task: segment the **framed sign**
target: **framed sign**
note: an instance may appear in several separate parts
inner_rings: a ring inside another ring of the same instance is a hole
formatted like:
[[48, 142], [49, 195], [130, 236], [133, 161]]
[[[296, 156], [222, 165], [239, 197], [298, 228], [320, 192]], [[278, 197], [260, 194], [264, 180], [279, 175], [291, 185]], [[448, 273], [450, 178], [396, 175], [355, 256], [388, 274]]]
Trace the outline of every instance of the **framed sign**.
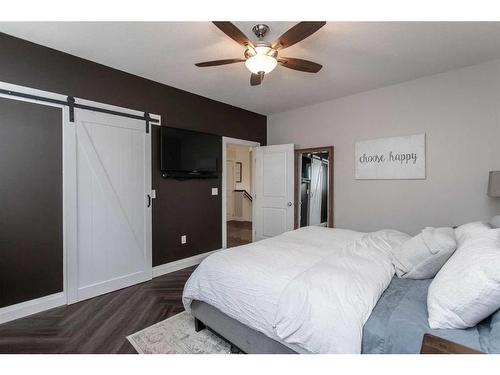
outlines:
[[236, 162], [235, 165], [236, 165], [235, 172], [235, 182], [237, 183], [241, 183], [242, 181], [242, 162]]
[[356, 142], [355, 147], [355, 171], [356, 179], [426, 179], [426, 151], [425, 134], [385, 138]]

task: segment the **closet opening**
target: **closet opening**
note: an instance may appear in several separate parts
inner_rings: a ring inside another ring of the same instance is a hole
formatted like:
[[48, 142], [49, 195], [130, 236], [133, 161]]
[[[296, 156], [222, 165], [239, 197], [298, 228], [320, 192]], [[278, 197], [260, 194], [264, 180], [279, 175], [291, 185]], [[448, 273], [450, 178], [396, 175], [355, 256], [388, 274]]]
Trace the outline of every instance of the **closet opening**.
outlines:
[[333, 146], [321, 147], [295, 150], [295, 213], [294, 217], [295, 225], [295, 229], [302, 227], [314, 225], [318, 226], [333, 227]]

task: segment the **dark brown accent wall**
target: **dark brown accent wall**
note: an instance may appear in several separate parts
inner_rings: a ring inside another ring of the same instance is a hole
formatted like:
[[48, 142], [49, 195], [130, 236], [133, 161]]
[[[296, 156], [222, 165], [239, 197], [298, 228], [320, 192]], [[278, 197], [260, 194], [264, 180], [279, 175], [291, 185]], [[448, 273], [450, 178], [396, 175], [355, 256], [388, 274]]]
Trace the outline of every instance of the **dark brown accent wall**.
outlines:
[[[163, 125], [200, 131], [225, 136], [255, 141], [266, 144], [266, 116], [248, 111], [146, 79], [45, 47], [0, 33], [0, 81], [16, 84], [124, 107], [158, 114], [162, 116]], [[211, 187], [221, 187], [221, 180], [196, 180], [182, 181], [161, 179], [158, 167], [158, 132], [153, 127], [153, 188], [157, 190], [157, 198], [153, 204], [153, 266], [220, 248], [221, 246], [221, 221], [222, 209], [220, 196], [211, 196]], [[180, 234], [187, 234], [189, 242], [185, 245], [180, 245]]]
[[25, 102], [0, 98], [0, 308], [17, 303], [63, 291], [63, 238], [62, 213], [62, 109]]
[[[159, 265], [213, 250], [220, 249], [222, 245], [222, 229], [221, 225], [222, 219], [222, 198], [220, 194], [216, 196], [211, 196], [211, 188], [216, 187], [221, 191], [222, 178], [212, 179], [198, 179], [188, 180], [164, 179], [157, 173], [153, 173], [153, 186], [159, 186], [153, 208], [153, 265]], [[160, 165], [160, 129], [156, 125], [152, 130], [152, 159], [153, 171], [159, 171]], [[187, 243], [182, 246], [180, 236], [187, 234]], [[221, 138], [221, 150], [218, 161], [222, 160], [222, 136]], [[169, 192], [175, 192], [175, 196], [168, 196]]]

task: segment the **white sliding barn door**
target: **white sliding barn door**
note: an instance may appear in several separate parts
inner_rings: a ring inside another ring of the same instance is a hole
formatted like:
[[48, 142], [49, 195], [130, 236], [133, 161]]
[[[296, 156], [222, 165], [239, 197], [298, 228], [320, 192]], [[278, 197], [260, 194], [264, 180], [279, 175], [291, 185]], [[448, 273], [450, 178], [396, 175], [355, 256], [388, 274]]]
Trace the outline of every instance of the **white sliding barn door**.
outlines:
[[68, 256], [68, 302], [72, 303], [89, 298], [151, 279], [152, 275], [151, 232], [151, 209], [148, 196], [151, 192], [151, 137], [145, 130], [145, 121], [79, 109], [75, 109], [75, 123], [69, 123], [67, 132], [70, 136], [65, 151], [70, 162], [74, 164], [74, 186], [69, 188], [75, 193], [70, 199], [73, 227], [72, 242]]
[[294, 194], [294, 145], [291, 144], [260, 147], [254, 147], [255, 167], [254, 174], [255, 178], [254, 183], [253, 224], [255, 232], [255, 240], [260, 240], [278, 235], [286, 231], [293, 230], [294, 226], [294, 212], [293, 208]]

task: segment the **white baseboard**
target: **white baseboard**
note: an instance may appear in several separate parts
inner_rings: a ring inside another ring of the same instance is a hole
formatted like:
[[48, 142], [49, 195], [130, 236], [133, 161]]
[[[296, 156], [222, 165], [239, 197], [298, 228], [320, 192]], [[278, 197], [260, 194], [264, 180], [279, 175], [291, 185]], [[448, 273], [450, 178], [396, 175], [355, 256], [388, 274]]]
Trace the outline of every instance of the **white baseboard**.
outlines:
[[53, 308], [61, 306], [66, 304], [66, 300], [64, 292], [54, 294], [50, 295], [9, 306], [0, 308], [0, 324], [24, 317]]
[[197, 255], [191, 257], [168, 263], [153, 267], [153, 278], [173, 272], [189, 267], [199, 264], [204, 259], [208, 256], [218, 251], [223, 250], [221, 249], [216, 250]]

